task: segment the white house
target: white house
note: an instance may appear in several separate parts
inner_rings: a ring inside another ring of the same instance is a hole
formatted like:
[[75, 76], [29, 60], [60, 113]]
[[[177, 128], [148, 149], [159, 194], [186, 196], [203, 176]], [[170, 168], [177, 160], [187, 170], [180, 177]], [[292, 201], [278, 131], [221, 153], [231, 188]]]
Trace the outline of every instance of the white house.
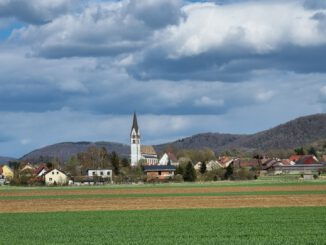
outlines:
[[112, 181], [112, 170], [108, 169], [97, 169], [95, 170], [91, 169], [87, 171], [87, 176], [90, 177], [95, 177], [95, 176], [104, 178], [108, 178], [111, 183]]
[[55, 169], [48, 171], [45, 175], [45, 184], [48, 185], [64, 185], [68, 183], [68, 177], [65, 173], [60, 170], [56, 169]]
[[141, 139], [140, 131], [137, 120], [136, 113], [134, 113], [133, 120], [133, 122], [130, 135], [131, 149], [131, 166], [137, 166], [139, 161], [142, 159], [146, 160], [146, 165], [155, 165], [158, 163], [157, 154], [155, 150], [152, 146], [141, 146], [140, 137]]

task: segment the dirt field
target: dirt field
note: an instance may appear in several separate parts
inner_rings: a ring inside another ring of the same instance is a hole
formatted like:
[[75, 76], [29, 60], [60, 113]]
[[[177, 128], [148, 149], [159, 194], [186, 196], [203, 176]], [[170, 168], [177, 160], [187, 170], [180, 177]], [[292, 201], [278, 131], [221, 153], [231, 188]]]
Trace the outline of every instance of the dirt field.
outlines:
[[217, 197], [213, 196], [203, 197], [157, 197], [135, 198], [107, 198], [63, 199], [50, 199], [28, 200], [0, 200], [1, 213], [34, 212], [76, 211], [103, 210], [130, 210], [153, 209], [178, 209], [201, 208], [227, 208], [250, 207], [277, 207], [300, 206], [326, 206], [326, 195], [280, 195], [260, 196], [227, 196]]
[[3, 191], [0, 190], [0, 196], [44, 196], [65, 195], [69, 196], [73, 195], [108, 194], [169, 194], [192, 193], [212, 193], [235, 192], [258, 192], [281, 191], [321, 191], [326, 190], [326, 185], [299, 186], [257, 186], [229, 187], [208, 187], [192, 188], [186, 187], [174, 188], [149, 188], [137, 189], [133, 188], [119, 189], [83, 189], [59, 189], [32, 190], [34, 189], [27, 190]]

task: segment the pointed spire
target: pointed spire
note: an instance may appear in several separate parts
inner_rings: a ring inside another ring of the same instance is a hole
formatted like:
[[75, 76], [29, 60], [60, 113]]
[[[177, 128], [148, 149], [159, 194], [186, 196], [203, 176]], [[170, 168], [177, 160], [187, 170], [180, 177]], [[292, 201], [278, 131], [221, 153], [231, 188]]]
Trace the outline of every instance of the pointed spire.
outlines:
[[133, 118], [133, 122], [131, 132], [134, 128], [137, 134], [139, 130], [137, 119], [136, 112], [134, 112]]

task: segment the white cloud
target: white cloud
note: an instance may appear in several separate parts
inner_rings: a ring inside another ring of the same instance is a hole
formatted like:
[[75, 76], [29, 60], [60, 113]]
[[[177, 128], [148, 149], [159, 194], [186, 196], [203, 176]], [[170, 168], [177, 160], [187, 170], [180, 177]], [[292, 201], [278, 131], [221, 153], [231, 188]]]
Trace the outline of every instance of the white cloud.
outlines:
[[213, 99], [207, 96], [204, 96], [200, 97], [201, 98], [195, 100], [195, 105], [200, 107], [213, 106], [219, 107], [224, 105], [224, 100], [222, 99]]
[[159, 33], [157, 39], [161, 41], [161, 45], [165, 46], [171, 58], [196, 55], [213, 50], [218, 50], [221, 52], [233, 52], [239, 49], [251, 53], [256, 53], [260, 54], [269, 53], [285, 45], [289, 44], [302, 46], [315, 45], [326, 43], [326, 33], [321, 33], [318, 29], [318, 23], [310, 17], [316, 12], [305, 9], [296, 1], [282, 2], [276, 1], [275, 3], [271, 2], [265, 3], [252, 2], [240, 4], [226, 5], [221, 6], [213, 4], [204, 3], [190, 4], [182, 9], [187, 17], [180, 25], [169, 27], [165, 32]]
[[273, 91], [259, 91], [256, 95], [256, 97], [257, 101], [262, 102], [266, 102], [272, 99], [275, 94], [275, 92]]

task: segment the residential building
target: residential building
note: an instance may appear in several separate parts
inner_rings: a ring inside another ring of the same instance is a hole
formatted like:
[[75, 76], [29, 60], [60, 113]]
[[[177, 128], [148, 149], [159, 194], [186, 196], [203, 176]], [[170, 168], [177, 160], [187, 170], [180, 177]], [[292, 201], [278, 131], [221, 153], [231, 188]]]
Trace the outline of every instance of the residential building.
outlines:
[[7, 165], [3, 165], [2, 168], [2, 176], [7, 180], [9, 180], [13, 178], [14, 177], [14, 173], [12, 169]]
[[34, 171], [34, 172], [37, 177], [42, 177], [45, 173], [49, 171], [49, 170], [46, 165], [45, 163], [41, 163]]
[[179, 163], [176, 157], [173, 153], [170, 152], [166, 152], [166, 154], [165, 152], [159, 161], [158, 165], [169, 165], [178, 166], [179, 164]]
[[108, 169], [89, 169], [91, 170], [87, 170], [87, 176], [91, 178], [89, 179], [94, 179], [94, 177], [99, 177], [100, 179], [98, 180], [107, 180], [107, 181], [112, 183], [112, 172], [113, 174], [112, 170]]
[[48, 185], [64, 185], [68, 183], [68, 176], [62, 171], [58, 169], [52, 169], [54, 170], [50, 170], [44, 175], [45, 177], [45, 184]]

